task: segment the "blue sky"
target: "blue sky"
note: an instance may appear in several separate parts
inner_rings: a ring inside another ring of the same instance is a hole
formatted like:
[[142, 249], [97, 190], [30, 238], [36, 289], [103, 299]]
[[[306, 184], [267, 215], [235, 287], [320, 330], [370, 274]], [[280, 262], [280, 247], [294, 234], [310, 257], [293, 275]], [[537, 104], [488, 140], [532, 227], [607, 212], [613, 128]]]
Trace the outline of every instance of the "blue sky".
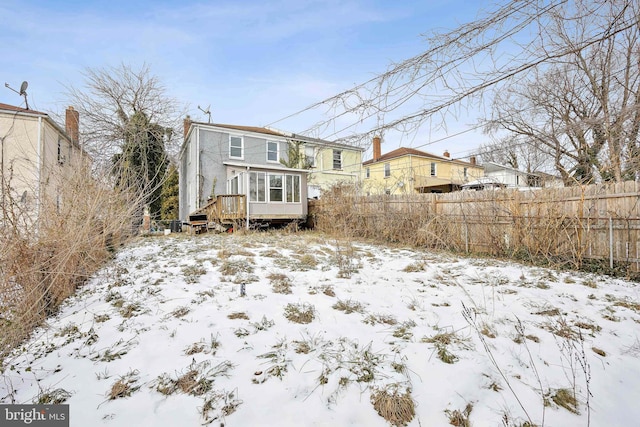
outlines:
[[[193, 119], [207, 121], [197, 106], [210, 107], [213, 122], [260, 126], [269, 124], [364, 81], [385, 70], [390, 63], [416, 55], [426, 48], [422, 34], [452, 28], [474, 19], [481, 7], [490, 5], [490, 1], [446, 0], [396, 1], [355, 0], [199, 1], [75, 1], [36, 1], [0, 0], [0, 73], [2, 81], [17, 89], [23, 80], [29, 81], [29, 107], [47, 112], [61, 112], [69, 102], [64, 97], [65, 85], [82, 85], [82, 72], [88, 67], [117, 66], [124, 63], [137, 68], [145, 62], [167, 88], [170, 95], [186, 105]], [[469, 118], [448, 122], [448, 132], [430, 132], [426, 129], [409, 139], [389, 138], [384, 141], [383, 153], [400, 145], [417, 147], [469, 128]], [[488, 139], [476, 132], [430, 144], [422, 149], [438, 154], [447, 149], [455, 156], [462, 156]], [[314, 110], [279, 122], [273, 126], [301, 134], [315, 123], [326, 118], [323, 110]], [[0, 90], [0, 102], [19, 105], [23, 99], [3, 86]]]

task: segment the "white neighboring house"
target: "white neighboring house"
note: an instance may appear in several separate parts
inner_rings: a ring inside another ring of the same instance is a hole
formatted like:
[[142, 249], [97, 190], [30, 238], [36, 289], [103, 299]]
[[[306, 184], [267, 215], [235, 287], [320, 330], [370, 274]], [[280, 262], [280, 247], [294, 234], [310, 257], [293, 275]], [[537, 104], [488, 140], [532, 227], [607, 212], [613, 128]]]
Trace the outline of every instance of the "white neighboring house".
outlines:
[[488, 162], [483, 165], [484, 167], [485, 176], [476, 180], [469, 182], [462, 186], [463, 189], [472, 190], [476, 190], [505, 188], [528, 189], [546, 187], [562, 187], [562, 180], [552, 175], [540, 172], [529, 173], [521, 171], [511, 167], [492, 162]]
[[491, 178], [494, 182], [502, 184], [508, 188], [535, 187], [540, 187], [534, 175], [503, 165], [491, 162], [484, 163], [485, 173], [485, 177]]

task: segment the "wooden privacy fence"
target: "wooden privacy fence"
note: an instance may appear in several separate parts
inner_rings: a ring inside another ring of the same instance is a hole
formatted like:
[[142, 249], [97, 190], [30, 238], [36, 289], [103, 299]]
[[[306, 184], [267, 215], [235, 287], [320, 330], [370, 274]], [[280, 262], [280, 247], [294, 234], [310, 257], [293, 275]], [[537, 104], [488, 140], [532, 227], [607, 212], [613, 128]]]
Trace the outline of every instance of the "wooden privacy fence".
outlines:
[[310, 203], [309, 212], [316, 227], [324, 231], [359, 237], [474, 253], [482, 253], [519, 258], [544, 259], [554, 264], [568, 264], [575, 268], [582, 268], [589, 264], [636, 273], [640, 272], [640, 185], [636, 182], [543, 189], [466, 191], [441, 194], [419, 194], [360, 196], [354, 187], [339, 186], [324, 194], [321, 199]]

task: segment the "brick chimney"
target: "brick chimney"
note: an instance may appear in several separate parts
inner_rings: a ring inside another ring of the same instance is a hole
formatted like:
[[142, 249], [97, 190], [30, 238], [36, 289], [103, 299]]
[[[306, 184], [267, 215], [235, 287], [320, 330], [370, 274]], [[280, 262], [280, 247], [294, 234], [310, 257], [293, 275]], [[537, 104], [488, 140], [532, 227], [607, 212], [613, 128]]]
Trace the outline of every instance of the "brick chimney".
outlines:
[[77, 143], [79, 142], [79, 112], [75, 110], [71, 105], [66, 109], [65, 120], [65, 130], [68, 136], [71, 138], [72, 142]]
[[470, 159], [470, 164], [472, 165], [476, 165], [476, 158], [475, 156], [471, 156]]
[[190, 116], [191, 115], [187, 115], [183, 122], [184, 126], [184, 137], [186, 140], [186, 138], [192, 122]]
[[374, 162], [379, 160], [381, 156], [381, 138], [378, 136], [374, 136], [373, 139], [373, 160]]
[[450, 152], [449, 154], [448, 150], [445, 150], [443, 154], [444, 157], [449, 158], [450, 158]]

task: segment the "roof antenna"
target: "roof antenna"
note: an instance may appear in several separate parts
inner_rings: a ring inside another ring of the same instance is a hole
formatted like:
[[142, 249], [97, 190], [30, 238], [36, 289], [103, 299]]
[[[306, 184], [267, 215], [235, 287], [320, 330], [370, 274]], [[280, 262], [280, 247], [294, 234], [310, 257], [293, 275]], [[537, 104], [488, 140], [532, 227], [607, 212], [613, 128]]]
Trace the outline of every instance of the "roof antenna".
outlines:
[[23, 81], [20, 88], [20, 92], [10, 87], [8, 83], [5, 83], [5, 87], [8, 88], [19, 95], [24, 97], [26, 108], [29, 111], [29, 107], [27, 99], [27, 94], [26, 90], [28, 86], [28, 82], [27, 81]]
[[203, 113], [208, 115], [208, 123], [211, 124], [211, 118], [210, 105], [208, 106], [206, 110], [202, 109], [198, 104], [197, 108], [203, 112]]

